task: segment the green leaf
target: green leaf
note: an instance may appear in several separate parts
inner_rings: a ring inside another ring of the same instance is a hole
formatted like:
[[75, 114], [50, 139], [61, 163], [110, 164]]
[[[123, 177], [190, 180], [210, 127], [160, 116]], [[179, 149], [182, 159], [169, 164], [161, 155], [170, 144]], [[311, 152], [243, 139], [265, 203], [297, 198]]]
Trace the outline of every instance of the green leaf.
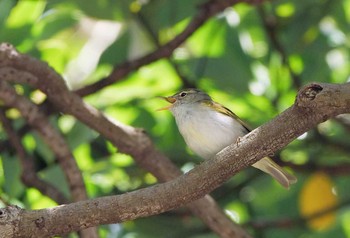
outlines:
[[14, 157], [6, 155], [8, 154], [2, 153], [1, 158], [2, 156], [2, 165], [4, 173], [4, 192], [9, 195], [8, 196], [12, 198], [16, 198], [20, 197], [23, 193], [24, 191], [24, 187], [22, 183], [20, 178], [21, 174], [21, 167], [19, 161]]
[[12, 9], [15, 5], [15, 0], [4, 0], [0, 1], [0, 29], [3, 29], [5, 23], [7, 19], [10, 14]]
[[39, 174], [41, 178], [53, 185], [67, 197], [71, 197], [71, 196], [66, 179], [64, 174], [60, 166], [56, 164], [57, 165], [52, 165], [41, 171], [40, 172]]

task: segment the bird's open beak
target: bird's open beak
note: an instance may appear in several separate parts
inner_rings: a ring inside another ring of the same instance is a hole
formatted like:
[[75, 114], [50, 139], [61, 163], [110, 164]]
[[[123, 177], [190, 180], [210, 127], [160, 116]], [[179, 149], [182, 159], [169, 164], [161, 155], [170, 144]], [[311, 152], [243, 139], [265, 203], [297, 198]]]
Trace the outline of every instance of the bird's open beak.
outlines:
[[166, 110], [170, 109], [172, 106], [174, 102], [175, 104], [176, 99], [175, 98], [171, 96], [167, 97], [163, 97], [161, 96], [159, 97], [165, 100], [170, 103], [171, 103], [170, 105], [163, 107], [159, 109], [157, 109], [157, 111]]

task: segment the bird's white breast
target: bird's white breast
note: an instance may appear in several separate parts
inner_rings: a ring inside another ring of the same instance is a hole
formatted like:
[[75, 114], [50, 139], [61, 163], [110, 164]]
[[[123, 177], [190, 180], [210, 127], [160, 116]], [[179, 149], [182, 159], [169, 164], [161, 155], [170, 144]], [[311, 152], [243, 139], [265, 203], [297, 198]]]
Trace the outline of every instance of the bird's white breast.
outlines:
[[247, 133], [246, 129], [237, 121], [230, 117], [205, 106], [200, 105], [183, 106], [179, 111], [176, 107], [172, 111], [179, 129], [187, 144], [193, 152], [204, 158], [210, 158], [227, 146], [236, 141], [238, 137], [242, 136]]

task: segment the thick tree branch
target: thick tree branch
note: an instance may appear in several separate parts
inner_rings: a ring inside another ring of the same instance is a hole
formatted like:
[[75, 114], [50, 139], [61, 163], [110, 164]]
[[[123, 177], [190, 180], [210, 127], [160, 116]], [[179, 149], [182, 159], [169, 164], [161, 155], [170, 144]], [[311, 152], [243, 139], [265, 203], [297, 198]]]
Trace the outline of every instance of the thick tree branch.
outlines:
[[[115, 223], [161, 213], [175, 208], [197, 199], [203, 196], [219, 186], [228, 179], [242, 169], [256, 162], [261, 158], [272, 154], [285, 146], [293, 140], [319, 123], [340, 114], [350, 112], [350, 83], [340, 85], [324, 84], [314, 84], [302, 88], [298, 94], [294, 105], [269, 122], [251, 132], [238, 142], [231, 145], [221, 151], [212, 159], [205, 161], [186, 174], [168, 182], [125, 194], [94, 199], [61, 206], [50, 209], [45, 209], [33, 211], [28, 211], [13, 207], [3, 208], [0, 212], [0, 224], [8, 223], [6, 219], [11, 220], [13, 224], [18, 224], [21, 229], [16, 231], [18, 236], [30, 233], [35, 234], [39, 237], [44, 237], [65, 233], [100, 224]], [[57, 229], [64, 226], [64, 231]]]
[[192, 19], [185, 29], [177, 36], [172, 40], [158, 48], [157, 50], [150, 53], [138, 59], [115, 66], [113, 70], [109, 76], [98, 81], [99, 82], [94, 83], [76, 91], [77, 95], [83, 96], [94, 93], [102, 88], [112, 84], [126, 76], [131, 72], [138, 69], [143, 66], [154, 62], [160, 59], [168, 57], [172, 54], [174, 50], [178, 47], [184, 42], [209, 19], [213, 16], [221, 12], [226, 8], [234, 5], [240, 3], [259, 4], [265, 0], [209, 0], [208, 2], [202, 5], [199, 9], [198, 13]]
[[[119, 152], [132, 155], [134, 159], [141, 167], [150, 172], [160, 181], [168, 181], [173, 179], [182, 174], [180, 170], [163, 154], [157, 151], [149, 137], [145, 134], [143, 130], [124, 125], [116, 121], [112, 122], [96, 109], [84, 103], [80, 97], [68, 90], [62, 78], [44, 63], [25, 55], [21, 55], [11, 46], [3, 43], [0, 47], [0, 78], [13, 82], [27, 83], [33, 87], [37, 88], [46, 94], [50, 102], [62, 111], [73, 116], [98, 132], [113, 143], [117, 147]], [[223, 213], [209, 196], [205, 196], [204, 198], [188, 205], [189, 209], [202, 220], [205, 224], [222, 237], [249, 237], [244, 230], [235, 224]]]
[[[0, 98], [6, 106], [18, 109], [29, 125], [36, 129], [36, 130], [45, 142], [54, 153], [65, 175], [74, 201], [80, 201], [88, 198], [86, 192], [82, 176], [74, 159], [63, 137], [53, 128], [44, 114], [40, 112], [37, 106], [22, 96], [16, 94], [15, 90], [4, 80], [0, 80]], [[93, 238], [97, 237], [97, 232], [95, 228], [91, 227], [88, 229], [81, 231], [82, 237], [87, 238]], [[40, 185], [44, 185], [42, 182]]]
[[87, 197], [82, 177], [77, 165], [70, 151], [63, 138], [50, 124], [47, 118], [38, 109], [36, 105], [32, 103], [24, 97], [16, 94], [15, 90], [4, 80], [0, 80], [0, 99], [4, 102], [6, 106], [15, 108], [19, 110], [21, 114], [26, 120], [40, 135], [54, 153], [62, 168], [66, 176], [72, 195], [74, 201], [85, 200]]
[[7, 118], [3, 109], [0, 109], [0, 120], [3, 126], [3, 127], [7, 134], [10, 142], [15, 149], [18, 158], [21, 164], [21, 177], [22, 181], [25, 185], [29, 187], [33, 187], [39, 190], [43, 194], [49, 197], [55, 201], [59, 204], [69, 203], [69, 201], [57, 188], [43, 180], [38, 177], [35, 171], [35, 166], [32, 158], [26, 152], [21, 142], [21, 139], [16, 132], [12, 126], [11, 121]]

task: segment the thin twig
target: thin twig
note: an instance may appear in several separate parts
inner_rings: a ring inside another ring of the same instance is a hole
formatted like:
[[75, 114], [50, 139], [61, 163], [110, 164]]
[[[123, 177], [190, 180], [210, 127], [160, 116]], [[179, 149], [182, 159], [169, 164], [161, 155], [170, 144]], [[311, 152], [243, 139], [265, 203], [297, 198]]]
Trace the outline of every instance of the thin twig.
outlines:
[[349, 205], [350, 203], [350, 199], [348, 199], [336, 205], [328, 208], [325, 208], [308, 216], [302, 217], [301, 216], [293, 218], [280, 218], [272, 220], [259, 220], [251, 221], [243, 225], [245, 227], [253, 227], [254, 229], [265, 230], [268, 228], [286, 228], [284, 229], [292, 228], [298, 226], [304, 226], [307, 222], [321, 217], [330, 213], [334, 213], [335, 212], [341, 208]]
[[172, 40], [165, 44], [161, 46], [156, 50], [138, 59], [128, 62], [123, 63], [119, 65], [116, 65], [111, 73], [108, 77], [102, 79], [97, 82], [80, 89], [75, 92], [82, 97], [93, 93], [111, 84], [121, 80], [131, 72], [143, 66], [151, 63], [163, 58], [167, 58], [171, 56], [174, 50], [178, 47], [184, 42], [208, 20], [208, 19], [224, 10], [226, 8], [236, 4], [244, 2], [244, 3], [257, 4], [265, 1], [263, 0], [211, 0], [200, 6], [200, 7], [196, 15], [192, 19], [185, 29], [177, 36]]
[[299, 75], [294, 72], [290, 65], [288, 55], [282, 44], [278, 38], [278, 22], [275, 16], [271, 15], [267, 15], [265, 11], [264, 6], [258, 4], [257, 9], [267, 35], [271, 43], [271, 44], [280, 55], [282, 60], [282, 62], [286, 67], [290, 73], [294, 88], [299, 89], [302, 85], [302, 81]]
[[[157, 36], [150, 25], [146, 18], [143, 16], [141, 12], [134, 14], [137, 20], [143, 27], [146, 31], [157, 48], [160, 48], [161, 46]], [[183, 84], [183, 87], [188, 88], [192, 88], [196, 87], [194, 83], [190, 82], [194, 80], [189, 80], [187, 75], [186, 77], [182, 72], [178, 64], [178, 62], [177, 64], [172, 56], [169, 56], [167, 59], [170, 65], [174, 70], [177, 74], [178, 76], [181, 80]]]

